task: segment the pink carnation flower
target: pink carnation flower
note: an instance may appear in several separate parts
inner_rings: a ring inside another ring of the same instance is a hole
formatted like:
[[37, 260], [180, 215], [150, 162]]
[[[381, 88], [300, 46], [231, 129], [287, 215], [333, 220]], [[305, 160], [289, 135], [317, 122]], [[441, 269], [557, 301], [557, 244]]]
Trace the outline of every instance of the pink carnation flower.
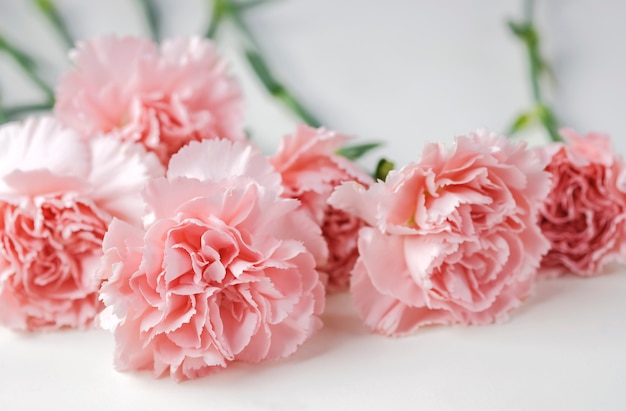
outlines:
[[307, 210], [321, 228], [328, 247], [328, 261], [317, 268], [327, 275], [326, 289], [330, 292], [344, 291], [349, 288], [350, 273], [358, 257], [357, 242], [358, 231], [364, 224], [360, 218], [329, 205], [327, 201], [334, 188], [342, 182], [355, 181], [367, 186], [373, 183], [373, 179], [352, 162], [336, 153], [348, 141], [348, 137], [323, 129], [314, 129], [304, 125], [298, 127], [295, 133], [284, 138], [277, 153], [270, 161], [282, 176], [286, 196], [300, 200], [303, 208]]
[[99, 133], [116, 131], [118, 137], [125, 141], [139, 142], [157, 155], [165, 166], [170, 157], [189, 141], [215, 138], [244, 139], [241, 95], [237, 84], [228, 76], [226, 64], [218, 55], [212, 42], [195, 37], [165, 40], [159, 48], [149, 40], [129, 37], [120, 38], [111, 36], [99, 38], [79, 44], [70, 54], [75, 66], [60, 80], [57, 92], [56, 115], [65, 123], [88, 137]]
[[360, 256], [353, 272], [351, 288], [355, 304], [366, 325], [377, 333], [394, 335], [412, 332], [422, 325], [437, 323], [485, 324], [502, 319], [528, 295], [542, 256], [548, 251], [549, 243], [542, 235], [537, 224], [538, 209], [549, 188], [548, 174], [543, 171], [543, 166], [523, 144], [516, 144], [500, 137], [481, 131], [469, 136], [458, 137], [454, 146], [447, 148], [436, 143], [425, 146], [421, 161], [389, 173], [386, 181], [376, 183], [368, 190], [355, 183], [342, 184], [331, 196], [330, 203], [360, 216], [373, 226], [361, 229], [358, 243]]
[[313, 251], [320, 252], [324, 246], [319, 229], [306, 214], [298, 211], [298, 201], [280, 198], [280, 177], [265, 158], [250, 146], [221, 140], [190, 144], [172, 158], [166, 178], [152, 180], [143, 195], [150, 211], [142, 230], [115, 219], [104, 239], [105, 256], [101, 274], [105, 281], [100, 292], [117, 342], [116, 365], [120, 370], [151, 370], [156, 377], [169, 374], [177, 380], [192, 379], [226, 367], [234, 361], [255, 362], [289, 356], [322, 325], [318, 317], [324, 307], [324, 290], [316, 271]]
[[102, 254], [101, 243], [109, 221], [115, 216], [138, 224], [142, 211], [142, 203], [138, 191], [149, 177], [162, 175], [163, 170], [155, 156], [147, 154], [143, 148], [106, 137], [98, 137], [84, 143], [76, 133], [62, 127], [53, 119], [29, 120], [22, 124], [9, 124], [0, 128], [0, 287], [0, 322], [13, 329], [30, 331], [71, 327], [83, 328], [91, 325], [101, 305], [96, 296], [100, 285], [95, 274], [99, 259]]
[[571, 130], [563, 130], [562, 134], [566, 140], [566, 144], [553, 144], [540, 149], [542, 155], [547, 158], [548, 165], [545, 169], [552, 174], [552, 188], [545, 201], [545, 207], [541, 213], [540, 226], [544, 234], [551, 243], [551, 249], [542, 261], [542, 274], [555, 275], [568, 272], [583, 276], [590, 276], [600, 273], [604, 264], [613, 260], [625, 261], [626, 249], [624, 244], [626, 231], [626, 195], [624, 164], [613, 154], [609, 136], [598, 134], [577, 135]]

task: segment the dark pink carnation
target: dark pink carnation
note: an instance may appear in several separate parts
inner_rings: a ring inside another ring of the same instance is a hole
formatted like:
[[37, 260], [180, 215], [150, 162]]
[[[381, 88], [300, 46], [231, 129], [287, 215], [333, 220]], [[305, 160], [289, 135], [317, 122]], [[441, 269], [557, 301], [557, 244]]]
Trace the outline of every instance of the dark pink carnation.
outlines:
[[378, 333], [390, 335], [409, 333], [426, 324], [440, 323], [486, 324], [504, 318], [529, 295], [541, 258], [550, 246], [537, 226], [537, 213], [549, 187], [548, 174], [543, 171], [543, 166], [523, 144], [515, 144], [502, 137], [480, 131], [475, 134], [458, 137], [454, 146], [448, 148], [439, 144], [431, 144], [425, 147], [421, 161], [389, 173], [385, 182], [377, 182], [367, 189], [355, 183], [346, 183], [338, 187], [329, 200], [334, 206], [355, 213], [373, 226], [361, 228], [358, 243], [360, 256], [353, 271], [351, 289], [356, 307], [368, 327]]
[[287, 357], [322, 325], [319, 316], [324, 306], [324, 288], [315, 269], [316, 261], [312, 251], [324, 248], [319, 230], [306, 213], [298, 211], [298, 201], [280, 197], [280, 179], [265, 158], [249, 146], [222, 140], [191, 144], [172, 157], [167, 178], [151, 180], [144, 194], [150, 213], [142, 230], [115, 220], [104, 239], [105, 256], [101, 274], [105, 280], [101, 292], [116, 338], [116, 366], [123, 370], [151, 370], [155, 376], [170, 375], [177, 380], [192, 379], [226, 367], [234, 361], [252, 362]]
[[566, 140], [566, 144], [554, 144], [541, 148], [541, 153], [549, 161], [546, 169], [552, 176], [552, 188], [545, 201], [545, 207], [541, 213], [540, 224], [543, 233], [551, 243], [551, 249], [542, 261], [543, 272], [547, 275], [555, 275], [568, 272], [583, 276], [590, 276], [600, 273], [604, 264], [613, 260], [624, 261], [626, 257], [625, 235], [626, 231], [626, 202], [624, 164], [613, 154], [609, 136], [593, 133], [581, 137], [571, 130], [565, 130], [561, 133]]
[[62, 77], [57, 90], [55, 111], [60, 120], [88, 137], [101, 133], [115, 132], [115, 136], [125, 141], [139, 142], [157, 155], [165, 166], [170, 157], [189, 141], [217, 138], [243, 139], [243, 109], [240, 89], [227, 72], [227, 65], [218, 55], [214, 45], [208, 40], [197, 37], [165, 40], [159, 48], [151, 40], [128, 37], [121, 38], [110, 36], [79, 43], [71, 55], [75, 67]]
[[335, 187], [343, 182], [354, 181], [367, 186], [373, 182], [372, 178], [349, 160], [336, 153], [348, 141], [349, 137], [323, 129], [315, 129], [302, 125], [297, 128], [294, 134], [286, 136], [279, 147], [278, 152], [271, 160], [277, 171], [281, 174], [286, 196], [300, 200], [303, 208], [307, 210], [321, 228], [328, 247], [328, 261], [318, 266], [319, 270], [327, 274], [326, 289], [331, 292], [348, 290], [350, 273], [358, 256], [357, 241], [358, 230], [365, 224], [360, 218], [328, 204], [327, 200]]

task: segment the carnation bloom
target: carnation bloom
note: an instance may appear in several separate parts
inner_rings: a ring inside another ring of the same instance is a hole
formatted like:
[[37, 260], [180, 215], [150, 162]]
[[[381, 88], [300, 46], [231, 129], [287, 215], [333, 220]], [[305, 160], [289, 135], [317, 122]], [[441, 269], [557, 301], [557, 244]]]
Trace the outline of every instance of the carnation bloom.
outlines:
[[286, 196], [300, 200], [303, 208], [307, 210], [321, 228], [328, 247], [329, 256], [327, 262], [317, 268], [327, 275], [326, 290], [331, 292], [348, 290], [350, 273], [358, 256], [357, 243], [358, 230], [365, 224], [360, 218], [329, 205], [327, 201], [334, 188], [342, 182], [355, 181], [368, 187], [374, 181], [353, 162], [335, 153], [348, 141], [348, 137], [322, 128], [316, 129], [302, 125], [297, 128], [294, 134], [286, 136], [279, 147], [278, 153], [270, 160], [282, 177]]
[[150, 211], [143, 229], [115, 220], [104, 238], [105, 255], [101, 275], [105, 281], [100, 292], [117, 342], [116, 365], [120, 370], [151, 370], [156, 377], [169, 374], [177, 380], [192, 379], [228, 366], [233, 361], [256, 362], [288, 356], [322, 325], [318, 317], [324, 307], [324, 290], [315, 267], [315, 254], [323, 253], [324, 244], [319, 229], [307, 214], [299, 211], [297, 200], [280, 198], [280, 177], [265, 158], [250, 146], [218, 140], [191, 144], [172, 157], [166, 178], [153, 179], [143, 194]]
[[570, 130], [560, 132], [566, 140], [566, 144], [556, 143], [539, 149], [542, 155], [547, 158], [548, 165], [545, 169], [552, 174], [552, 188], [545, 201], [545, 206], [541, 213], [540, 226], [544, 234], [552, 244], [550, 250], [542, 262], [542, 273], [553, 275], [569, 272], [583, 276], [589, 276], [600, 273], [605, 262], [613, 260], [625, 261], [626, 253], [624, 244], [626, 229], [626, 196], [624, 182], [624, 165], [612, 152], [609, 136], [594, 133], [580, 136]]
[[329, 200], [335, 207], [350, 211], [363, 218], [373, 227], [361, 228], [358, 244], [360, 256], [353, 271], [351, 288], [355, 304], [366, 325], [377, 333], [392, 335], [408, 333], [423, 325], [437, 323], [485, 324], [502, 319], [528, 295], [541, 259], [549, 247], [537, 224], [538, 209], [549, 188], [548, 174], [543, 171], [543, 166], [523, 143], [514, 143], [484, 131], [459, 137], [450, 149], [438, 144], [430, 144], [425, 147], [421, 161], [390, 172], [385, 182], [377, 182], [367, 190], [356, 183], [344, 184], [337, 188]]
[[217, 55], [214, 45], [209, 41], [198, 37], [173, 39], [164, 41], [159, 48], [151, 40], [128, 37], [121, 38], [108, 36], [81, 43], [70, 53], [75, 67], [62, 77], [58, 86], [55, 111], [60, 120], [88, 137], [101, 133], [116, 131], [116, 135], [124, 141], [140, 142], [149, 150], [156, 153], [165, 166], [171, 156], [189, 141], [216, 138], [240, 139], [244, 138], [241, 94], [237, 84], [228, 76], [226, 63]]
[[100, 307], [97, 294], [100, 284], [95, 274], [99, 259], [102, 254], [101, 243], [108, 224], [113, 216], [135, 223], [139, 222], [143, 207], [138, 191], [149, 177], [161, 175], [163, 170], [157, 159], [141, 147], [106, 137], [97, 137], [85, 143], [74, 131], [64, 128], [53, 119], [30, 119], [22, 124], [8, 124], [0, 128], [0, 276], [0, 322], [13, 329], [30, 331], [68, 327], [84, 328], [91, 325]]

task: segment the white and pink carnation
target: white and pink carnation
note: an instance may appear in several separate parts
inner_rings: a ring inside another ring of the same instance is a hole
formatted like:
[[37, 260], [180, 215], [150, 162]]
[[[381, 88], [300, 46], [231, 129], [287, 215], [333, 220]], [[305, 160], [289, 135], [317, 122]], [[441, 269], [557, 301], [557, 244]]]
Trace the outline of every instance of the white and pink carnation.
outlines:
[[151, 180], [143, 194], [149, 211], [142, 229], [114, 220], [104, 239], [105, 256], [100, 275], [105, 280], [100, 295], [107, 308], [103, 317], [114, 332], [117, 343], [115, 361], [117, 368], [123, 370], [148, 370], [158, 377], [168, 374], [178, 381], [195, 378], [226, 367], [235, 361], [250, 362], [282, 358], [291, 354], [322, 325], [319, 316], [324, 306], [324, 289], [316, 269], [316, 258], [323, 258], [325, 246], [319, 229], [306, 213], [299, 211], [298, 201], [281, 197], [280, 177], [257, 150], [241, 142], [215, 140], [189, 144], [172, 157], [166, 178]]
[[344, 182], [354, 181], [366, 186], [373, 184], [373, 179], [350, 160], [337, 154], [337, 151], [345, 145], [349, 137], [322, 128], [316, 129], [301, 124], [293, 134], [287, 136], [283, 139], [276, 155], [270, 159], [277, 171], [281, 174], [285, 191], [284, 195], [301, 201], [303, 209], [307, 210], [321, 228], [328, 248], [328, 261], [317, 268], [325, 274], [326, 288], [329, 292], [346, 291], [349, 287], [350, 273], [358, 257], [357, 241], [358, 231], [365, 224], [360, 218], [328, 204], [327, 201], [335, 187]]
[[138, 142], [157, 155], [163, 164], [167, 165], [169, 158], [189, 141], [219, 138], [239, 140], [244, 138], [243, 123], [243, 104], [240, 90], [234, 79], [229, 76], [226, 62], [218, 56], [215, 46], [208, 40], [196, 37], [165, 40], [159, 47], [148, 39], [108, 36], [79, 43], [76, 49], [70, 52], [74, 67], [61, 78], [57, 88], [55, 112], [61, 121], [88, 137], [101, 133], [115, 132], [116, 136], [124, 141]]
[[0, 323], [13, 329], [31, 331], [64, 328], [84, 328], [91, 325], [101, 308], [98, 298], [99, 281], [96, 276], [96, 270], [102, 253], [101, 244], [109, 222], [115, 216], [137, 225], [140, 221], [143, 207], [139, 191], [148, 178], [163, 175], [163, 169], [155, 156], [148, 153], [141, 147], [106, 137], [96, 137], [88, 141], [82, 140], [77, 133], [62, 126], [51, 117], [10, 124], [0, 127], [0, 259]]
[[353, 271], [351, 288], [355, 305], [366, 325], [377, 333], [391, 335], [410, 333], [427, 324], [485, 324], [503, 319], [528, 296], [542, 257], [548, 251], [549, 243], [542, 234], [537, 223], [539, 209], [549, 189], [549, 174], [543, 171], [544, 165], [523, 145], [483, 131], [466, 136], [459, 136], [452, 147], [435, 144], [426, 145], [420, 161], [390, 172], [385, 182], [377, 182], [368, 189], [356, 183], [346, 183], [337, 188], [330, 199], [330, 204], [360, 216], [372, 226], [361, 228], [358, 243], [360, 256]]
[[557, 275], [570, 272], [581, 276], [591, 276], [601, 273], [604, 265], [612, 261], [626, 262], [626, 176], [623, 162], [612, 151], [610, 137], [602, 134], [592, 133], [583, 136], [577, 135], [573, 130], [564, 130], [560, 133], [566, 139], [565, 143], [555, 143], [539, 149], [541, 155], [545, 157], [548, 164], [546, 169], [552, 176], [552, 188], [545, 201], [545, 206], [541, 213], [540, 224], [543, 233], [551, 243], [551, 248], [542, 261], [542, 274], [547, 275]]

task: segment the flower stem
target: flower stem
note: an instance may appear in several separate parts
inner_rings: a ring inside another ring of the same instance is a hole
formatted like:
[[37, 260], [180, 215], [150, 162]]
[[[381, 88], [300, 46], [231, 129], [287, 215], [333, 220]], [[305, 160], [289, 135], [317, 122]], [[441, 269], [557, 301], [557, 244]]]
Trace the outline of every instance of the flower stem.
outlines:
[[265, 60], [257, 50], [248, 49], [245, 53], [246, 58], [249, 64], [269, 94], [280, 102], [303, 121], [307, 124], [313, 127], [321, 127], [320, 123], [288, 90], [283, 84], [277, 81], [271, 72]]
[[0, 96], [0, 124], [2, 124], [8, 121], [8, 120], [7, 116], [3, 107], [2, 108], [1, 93]]
[[51, 107], [54, 102], [54, 94], [52, 90], [42, 79], [37, 73], [35, 69], [35, 63], [32, 58], [11, 44], [0, 34], [0, 52], [4, 52], [16, 62], [16, 63], [33, 83], [45, 94], [47, 101], [45, 103]]
[[48, 19], [51, 24], [55, 29], [60, 37], [64, 42], [68, 48], [72, 48], [74, 45], [74, 40], [69, 32], [68, 28], [54, 4], [53, 0], [32, 0], [44, 16]]
[[5, 121], [11, 120], [23, 114], [35, 111], [44, 111], [51, 110], [53, 106], [46, 102], [47, 103], [31, 104], [23, 105], [5, 108], [2, 109], [4, 115]]
[[142, 9], [149, 27], [150, 33], [154, 41], [160, 42], [161, 38], [160, 30], [161, 30], [159, 13], [156, 6], [152, 0], [137, 0], [139, 5]]
[[223, 0], [212, 0], [212, 10], [210, 23], [205, 35], [207, 38], [214, 39], [227, 11], [228, 7], [227, 1]]
[[534, 0], [524, 0], [524, 21], [519, 23], [511, 21], [508, 24], [511, 31], [525, 44], [529, 65], [529, 75], [534, 107], [530, 112], [521, 114], [510, 129], [511, 133], [519, 131], [528, 123], [528, 120], [531, 116], [540, 122], [553, 142], [563, 141], [562, 137], [558, 134], [558, 122], [553, 110], [543, 98], [541, 87], [541, 77], [547, 70], [547, 65], [544, 59], [541, 55], [539, 46], [540, 40], [538, 33], [534, 24]]
[[212, 17], [206, 36], [210, 38], [214, 38], [221, 23], [228, 18], [237, 29], [244, 42], [244, 54], [248, 63], [268, 93], [301, 120], [312, 127], [320, 127], [321, 123], [315, 117], [294, 95], [284, 84], [277, 80], [266, 61], [254, 36], [242, 16], [242, 12], [249, 8], [269, 1], [234, 2], [233, 0], [212, 0]]

